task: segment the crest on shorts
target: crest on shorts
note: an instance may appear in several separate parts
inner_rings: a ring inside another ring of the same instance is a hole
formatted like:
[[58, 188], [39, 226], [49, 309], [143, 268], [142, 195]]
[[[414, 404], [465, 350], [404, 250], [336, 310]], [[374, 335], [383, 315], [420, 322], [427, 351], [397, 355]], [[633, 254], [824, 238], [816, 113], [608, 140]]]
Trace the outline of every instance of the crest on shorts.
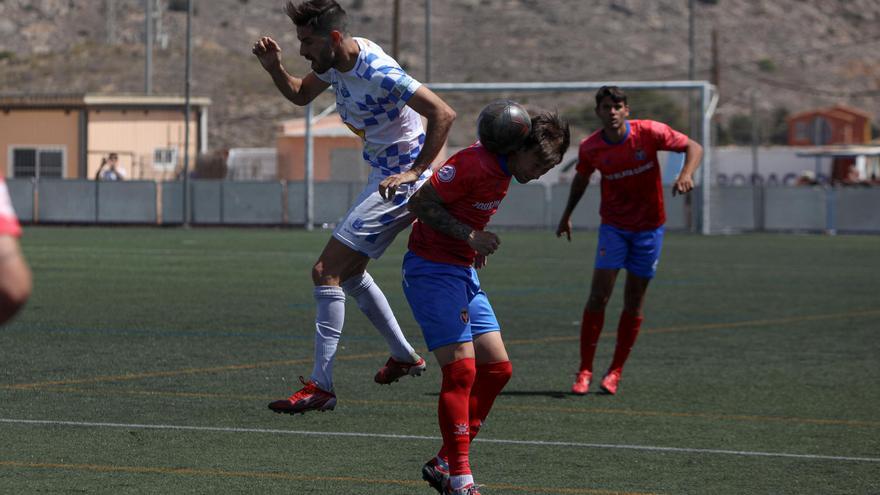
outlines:
[[356, 230], [360, 230], [363, 228], [365, 221], [359, 217], [352, 222], [352, 228]]
[[467, 308], [463, 308], [460, 313], [460, 318], [463, 323], [467, 324], [469, 321], [469, 315], [468, 310]]
[[455, 175], [456, 170], [454, 166], [447, 164], [440, 168], [437, 172], [438, 179], [442, 182], [451, 182]]
[[606, 250], [604, 248], [600, 248], [599, 252], [599, 256], [602, 257], [604, 257], [606, 254]]

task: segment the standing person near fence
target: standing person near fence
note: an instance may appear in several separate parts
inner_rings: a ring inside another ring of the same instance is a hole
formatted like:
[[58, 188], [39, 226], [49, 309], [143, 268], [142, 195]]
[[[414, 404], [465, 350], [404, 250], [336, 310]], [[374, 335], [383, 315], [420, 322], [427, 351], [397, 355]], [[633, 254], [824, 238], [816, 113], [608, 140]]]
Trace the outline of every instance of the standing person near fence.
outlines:
[[629, 110], [626, 94], [617, 86], [602, 86], [595, 96], [595, 111], [603, 126], [581, 142], [579, 148], [577, 171], [572, 183], [567, 204], [555, 234], [571, 240], [572, 229], [571, 216], [589, 183], [590, 177], [596, 169], [601, 173], [601, 221], [591, 289], [582, 317], [580, 336], [580, 366], [571, 392], [586, 395], [592, 378], [593, 362], [598, 340], [603, 327], [606, 306], [611, 296], [619, 270], [624, 267], [627, 272], [623, 307], [618, 324], [616, 346], [612, 362], [600, 385], [601, 390], [609, 394], [617, 393], [623, 367], [636, 340], [643, 318], [643, 307], [647, 288], [657, 269], [663, 241], [665, 217], [661, 176], [657, 152], [662, 150], [686, 153], [684, 166], [672, 185], [672, 195], [689, 193], [694, 187], [693, 175], [700, 163], [703, 152], [702, 146], [664, 123], [648, 120], [628, 120]]
[[21, 235], [21, 228], [13, 208], [6, 183], [0, 177], [0, 324], [6, 323], [23, 307], [30, 295], [32, 287], [31, 273], [21, 251], [18, 240]]
[[556, 114], [541, 113], [531, 118], [531, 130], [522, 147], [506, 155], [494, 154], [480, 142], [453, 155], [410, 199], [409, 208], [418, 216], [409, 238], [409, 250], [403, 261], [403, 285], [405, 294], [427, 344], [442, 368], [442, 383], [439, 396], [438, 417], [443, 443], [439, 453], [422, 467], [422, 475], [437, 491], [445, 495], [479, 495], [470, 468], [469, 447], [499, 394], [512, 375], [512, 368], [501, 336], [500, 327], [487, 296], [482, 290], [476, 270], [485, 265], [486, 257], [497, 250], [501, 241], [497, 235], [484, 229], [506, 194], [512, 177], [522, 184], [537, 179], [561, 161], [570, 139], [569, 128]]
[[[286, 2], [286, 12], [295, 25], [300, 45], [299, 54], [311, 63], [312, 72], [301, 78], [289, 74], [282, 65], [279, 45], [271, 37], [262, 37], [253, 45], [253, 51], [282, 94], [296, 105], [307, 105], [330, 86], [335, 90], [337, 111], [348, 127], [364, 140], [363, 157], [372, 170], [367, 185], [336, 229], [313, 267], [314, 297], [317, 304], [314, 365], [309, 381], [302, 380], [304, 387], [289, 397], [269, 404], [272, 411], [290, 413], [334, 409], [336, 402], [333, 383], [333, 363], [343, 327], [346, 295], [354, 296], [359, 307], [384, 337], [391, 351], [391, 356], [373, 379], [380, 384], [389, 384], [406, 375], [416, 376], [426, 369], [425, 362], [407, 342], [383, 293], [366, 270], [369, 259], [380, 257], [398, 233], [411, 224], [413, 217], [407, 210], [407, 201], [417, 187], [431, 177], [430, 165], [443, 146], [456, 114], [443, 100], [410, 76], [376, 44], [364, 38], [352, 37], [347, 30], [347, 13], [334, 0], [310, 0], [302, 3]], [[379, 191], [380, 186], [392, 198], [388, 202]], [[423, 129], [420, 115], [427, 119], [427, 128]]]

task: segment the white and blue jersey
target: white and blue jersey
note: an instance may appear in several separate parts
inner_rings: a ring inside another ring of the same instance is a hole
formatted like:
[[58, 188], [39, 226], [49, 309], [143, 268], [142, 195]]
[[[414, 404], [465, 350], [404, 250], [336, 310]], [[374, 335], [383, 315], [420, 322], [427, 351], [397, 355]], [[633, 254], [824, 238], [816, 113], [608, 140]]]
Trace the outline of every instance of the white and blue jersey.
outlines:
[[381, 171], [382, 175], [389, 176], [409, 170], [424, 144], [425, 136], [420, 115], [405, 104], [420, 87], [421, 83], [409, 76], [394, 59], [387, 55], [378, 45], [364, 38], [354, 38], [360, 49], [354, 69], [346, 72], [341, 72], [333, 68], [322, 74], [315, 74], [319, 79], [330, 84], [335, 90], [337, 111], [345, 124], [364, 141], [363, 156], [364, 160]]
[[373, 167], [368, 182], [345, 216], [337, 225], [333, 233], [335, 238], [352, 249], [372, 258], [380, 257], [398, 234], [412, 223], [413, 217], [405, 204], [418, 187], [431, 176], [431, 169], [425, 170], [415, 183], [401, 186], [392, 200], [386, 202], [377, 191], [383, 178], [409, 170], [424, 145], [425, 136], [420, 115], [405, 104], [421, 86], [419, 82], [407, 75], [397, 62], [375, 44], [363, 38], [353, 38], [361, 49], [353, 70], [341, 72], [333, 68], [316, 76], [333, 87], [336, 94], [336, 108], [343, 121], [352, 131], [364, 140], [363, 159]]

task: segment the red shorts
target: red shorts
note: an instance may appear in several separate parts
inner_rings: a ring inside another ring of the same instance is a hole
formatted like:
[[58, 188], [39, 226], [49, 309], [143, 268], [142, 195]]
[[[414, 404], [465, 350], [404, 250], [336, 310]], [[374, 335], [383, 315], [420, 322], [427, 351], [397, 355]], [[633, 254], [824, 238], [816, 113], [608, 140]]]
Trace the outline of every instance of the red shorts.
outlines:
[[0, 235], [8, 235], [20, 237], [21, 233], [21, 228], [11, 202], [7, 186], [4, 180], [0, 178]]

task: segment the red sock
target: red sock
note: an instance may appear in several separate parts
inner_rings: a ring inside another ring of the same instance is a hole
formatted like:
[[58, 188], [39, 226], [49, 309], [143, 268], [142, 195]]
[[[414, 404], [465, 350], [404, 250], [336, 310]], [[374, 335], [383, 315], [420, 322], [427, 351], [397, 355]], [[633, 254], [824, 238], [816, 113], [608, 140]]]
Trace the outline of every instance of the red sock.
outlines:
[[469, 399], [476, 375], [475, 358], [465, 358], [448, 364], [442, 367], [443, 376], [438, 408], [438, 417], [444, 445], [442, 450], [448, 454], [448, 462], [451, 475], [462, 475], [471, 474], [469, 462]]
[[487, 417], [496, 398], [512, 376], [512, 366], [509, 360], [481, 365], [477, 366], [475, 382], [471, 391], [469, 408], [470, 416], [470, 441], [478, 434], [483, 422]]
[[[512, 375], [512, 366], [510, 361], [503, 361], [476, 366], [476, 376], [469, 400], [469, 436], [470, 442], [477, 435], [482, 424], [488, 415], [495, 400]], [[443, 446], [437, 456], [443, 459], [448, 459], [447, 449]]]
[[585, 308], [583, 313], [581, 326], [580, 341], [580, 370], [592, 371], [594, 357], [597, 345], [604, 323], [604, 310], [597, 312], [592, 312]]
[[638, 336], [643, 317], [632, 314], [622, 310], [619, 322], [617, 333], [617, 341], [612, 363], [610, 367], [611, 370], [622, 369]]

